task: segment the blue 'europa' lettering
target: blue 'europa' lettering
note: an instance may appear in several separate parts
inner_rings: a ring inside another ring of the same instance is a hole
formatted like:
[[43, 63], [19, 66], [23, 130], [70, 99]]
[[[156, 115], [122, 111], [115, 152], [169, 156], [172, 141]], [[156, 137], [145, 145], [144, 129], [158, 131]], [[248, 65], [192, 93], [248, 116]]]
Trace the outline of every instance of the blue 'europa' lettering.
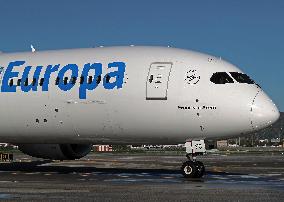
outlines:
[[[105, 76], [103, 80], [104, 81], [103, 84], [105, 89], [115, 89], [113, 88], [117, 87], [117, 89], [122, 88], [124, 76], [125, 68], [125, 63], [119, 62], [113, 62], [115, 63], [110, 63], [108, 64], [108, 68], [118, 67], [117, 71], [111, 72], [106, 75]], [[106, 83], [107, 77], [108, 75], [111, 79], [111, 77], [115, 77], [116, 79], [113, 83], [107, 82]]]
[[94, 90], [98, 85], [96, 81], [99, 76], [101, 76], [102, 72], [102, 64], [100, 63], [95, 63], [91, 65], [89, 62], [87, 65], [86, 63], [82, 72], [82, 76], [83, 78], [87, 78], [91, 69], [95, 70], [95, 73], [93, 77], [94, 78], [92, 82], [90, 83], [87, 82], [87, 79], [84, 79], [83, 83], [80, 85], [79, 90], [79, 98], [82, 99], [86, 99], [86, 91], [89, 90]]
[[[43, 66], [39, 66], [35, 67], [32, 79], [29, 76], [32, 71], [33, 67], [31, 66], [25, 66], [25, 67], [21, 76], [20, 89], [24, 92], [37, 91], [40, 78], [40, 74], [44, 82], [42, 84], [42, 91], [48, 91], [50, 82], [51, 75], [57, 73], [57, 79], [59, 79], [58, 88], [64, 91], [68, 91], [72, 89], [75, 85], [75, 81], [79, 79], [79, 68], [77, 64], [68, 64], [64, 66], [60, 69], [60, 64], [55, 65], [47, 65], [45, 69]], [[79, 99], [87, 99], [87, 91], [91, 91], [95, 90], [98, 86], [100, 82], [96, 82], [102, 78], [103, 69], [103, 65], [100, 63], [88, 63], [84, 65], [81, 75], [82, 81], [79, 86]], [[122, 88], [123, 84], [125, 70], [126, 66], [124, 62], [113, 62], [108, 64], [108, 71], [113, 70], [107, 73], [103, 78], [103, 87], [108, 90], [114, 89], [118, 89]], [[17, 85], [12, 85], [8, 82], [12, 79], [19, 79], [19, 72], [14, 70], [13, 71], [14, 67], [19, 67], [23, 66], [27, 62], [23, 61], [17, 61], [9, 63], [4, 73], [3, 80], [2, 78], [1, 92], [16, 92], [17, 88]], [[71, 73], [71, 76], [68, 77], [69, 82], [64, 82], [67, 72]], [[88, 77], [94, 78], [90, 81]], [[41, 73], [44, 68], [44, 72], [41, 74]]]
[[25, 61], [17, 61], [15, 62], [10, 62], [6, 70], [2, 80], [1, 92], [16, 92], [16, 86], [14, 85], [10, 86], [9, 83], [9, 81], [11, 78], [18, 77], [19, 72], [14, 72], [12, 71], [14, 67], [23, 65], [24, 63], [25, 65]]
[[59, 64], [54, 66], [52, 65], [48, 65], [44, 74], [44, 81], [46, 82], [44, 82], [42, 87], [42, 91], [48, 91], [48, 87], [51, 73], [58, 71], [58, 70], [60, 66]]
[[71, 79], [69, 79], [69, 83], [65, 84], [64, 83], [64, 76], [67, 71], [71, 71], [72, 73], [71, 78], [76, 77], [77, 79], [78, 75], [78, 66], [75, 64], [69, 64], [65, 66], [59, 71], [58, 75], [59, 81], [58, 87], [62, 90], [65, 91], [71, 90], [75, 84], [74, 82], [73, 84]]
[[34, 79], [35, 79], [36, 83], [34, 84], [33, 85], [34, 80], [31, 81], [31, 83], [30, 84], [26, 84], [24, 83], [28, 81], [28, 79], [29, 73], [32, 67], [31, 66], [27, 66], [24, 70], [23, 75], [21, 81], [21, 90], [24, 92], [29, 92], [30, 90], [35, 91], [37, 91], [37, 86], [41, 70], [42, 70], [42, 66], [37, 66], [33, 76], [33, 79]]

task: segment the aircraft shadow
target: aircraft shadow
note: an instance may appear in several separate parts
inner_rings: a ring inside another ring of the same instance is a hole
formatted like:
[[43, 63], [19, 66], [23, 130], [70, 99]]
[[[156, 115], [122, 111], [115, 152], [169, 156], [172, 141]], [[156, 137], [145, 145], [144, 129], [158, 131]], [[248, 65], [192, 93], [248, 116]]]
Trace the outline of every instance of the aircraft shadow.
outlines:
[[[146, 173], [150, 175], [165, 175], [169, 174], [170, 175], [174, 174], [181, 175], [180, 170], [160, 169], [148, 169], [118, 168], [99, 168], [92, 166], [71, 166], [73, 167], [61, 165], [63, 166], [51, 165], [43, 165], [45, 164], [53, 162], [49, 160], [41, 160], [43, 161], [22, 162], [0, 163], [0, 171], [5, 171], [10, 172], [14, 171], [27, 172], [56, 172], [60, 174], [77, 173], [86, 173], [99, 172], [107, 174], [119, 174], [123, 173], [132, 174], [137, 174]], [[223, 175], [221, 176], [228, 175], [247, 175], [242, 173], [233, 173], [214, 171], [206, 171], [206, 175]]]

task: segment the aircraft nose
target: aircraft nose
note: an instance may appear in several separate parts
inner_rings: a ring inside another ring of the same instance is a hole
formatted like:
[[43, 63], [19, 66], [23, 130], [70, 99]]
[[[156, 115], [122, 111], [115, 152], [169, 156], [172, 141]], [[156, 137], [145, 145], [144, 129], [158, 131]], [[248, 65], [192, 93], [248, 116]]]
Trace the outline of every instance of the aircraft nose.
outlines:
[[252, 114], [252, 118], [251, 123], [254, 130], [259, 130], [267, 127], [271, 125], [277, 121], [279, 119], [280, 115], [279, 111], [276, 106], [270, 98], [261, 90], [257, 94], [252, 104], [251, 110]]

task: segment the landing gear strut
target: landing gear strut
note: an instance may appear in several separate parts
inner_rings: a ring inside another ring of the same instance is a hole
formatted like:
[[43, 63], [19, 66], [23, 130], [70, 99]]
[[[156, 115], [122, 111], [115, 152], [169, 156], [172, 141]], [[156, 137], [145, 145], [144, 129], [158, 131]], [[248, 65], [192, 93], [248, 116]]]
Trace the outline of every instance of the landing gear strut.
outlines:
[[200, 178], [204, 175], [205, 171], [205, 167], [203, 163], [199, 161], [196, 160], [196, 156], [198, 155], [202, 155], [206, 152], [204, 140], [197, 140], [193, 141], [190, 141], [186, 142], [185, 146], [186, 148], [186, 156], [188, 159], [188, 161], [184, 162], [181, 168], [182, 173], [185, 178]]

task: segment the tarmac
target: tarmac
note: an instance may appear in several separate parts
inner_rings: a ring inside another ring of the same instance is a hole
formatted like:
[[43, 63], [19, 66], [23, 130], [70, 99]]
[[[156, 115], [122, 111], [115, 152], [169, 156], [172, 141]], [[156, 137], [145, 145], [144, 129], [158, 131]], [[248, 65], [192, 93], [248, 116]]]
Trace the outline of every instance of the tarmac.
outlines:
[[74, 161], [47, 161], [31, 158], [25, 155], [16, 153], [14, 163], [0, 163], [0, 200], [9, 201], [110, 201], [204, 201], [270, 201], [284, 201], [284, 153], [242, 154], [210, 154], [197, 158], [206, 165], [206, 175], [200, 179], [184, 179], [179, 172], [182, 162], [186, 160], [185, 156], [158, 154], [136, 154], [92, 153], [83, 159]]

